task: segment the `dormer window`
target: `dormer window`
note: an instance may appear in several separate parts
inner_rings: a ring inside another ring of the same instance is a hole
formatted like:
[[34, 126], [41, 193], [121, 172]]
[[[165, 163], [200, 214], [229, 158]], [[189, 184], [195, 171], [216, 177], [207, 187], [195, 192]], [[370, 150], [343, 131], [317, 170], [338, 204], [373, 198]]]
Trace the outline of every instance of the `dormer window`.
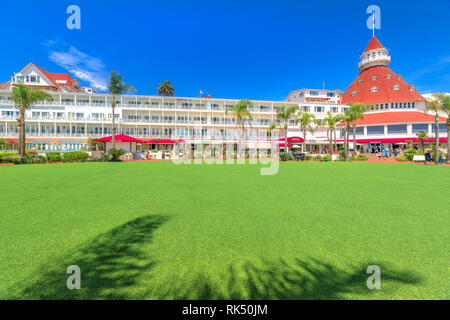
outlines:
[[372, 76], [371, 80], [373, 81], [377, 80], [377, 77], [376, 76]]
[[390, 75], [389, 73], [386, 77], [387, 79], [391, 79], [392, 77], [391, 73]]
[[357, 91], [353, 91], [351, 94], [351, 96], [355, 96], [359, 93]]
[[378, 92], [379, 91], [378, 87], [375, 86], [371, 88], [370, 91], [371, 92]]
[[396, 84], [392, 87], [392, 90], [400, 90], [400, 85]]
[[359, 84], [363, 83], [363, 80], [358, 80], [357, 84], [358, 83]]

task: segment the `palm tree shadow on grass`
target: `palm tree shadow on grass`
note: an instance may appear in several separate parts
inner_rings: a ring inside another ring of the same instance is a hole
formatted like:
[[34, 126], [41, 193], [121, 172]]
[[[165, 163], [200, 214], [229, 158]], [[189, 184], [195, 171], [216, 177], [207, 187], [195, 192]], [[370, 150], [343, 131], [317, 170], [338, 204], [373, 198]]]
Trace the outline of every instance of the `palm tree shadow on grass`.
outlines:
[[[124, 293], [124, 289], [130, 288], [139, 283], [139, 278], [144, 275], [148, 275], [155, 263], [148, 251], [144, 249], [152, 241], [154, 231], [167, 221], [167, 216], [148, 215], [130, 221], [96, 237], [86, 245], [65, 257], [62, 261], [51, 267], [47, 266], [40, 279], [25, 289], [22, 294], [32, 299], [122, 299], [129, 298], [129, 294]], [[66, 281], [70, 274], [65, 273], [68, 265], [79, 265], [81, 272], [81, 289], [68, 290]]]
[[330, 264], [325, 263], [312, 258], [303, 260], [295, 259], [293, 263], [288, 263], [281, 259], [277, 261], [266, 261], [257, 266], [251, 263], [246, 263], [240, 269], [233, 266], [228, 267], [226, 290], [220, 289], [204, 275], [198, 275], [189, 288], [178, 288], [172, 291], [164, 298], [173, 299], [203, 299], [207, 300], [228, 299], [243, 300], [247, 299], [258, 300], [296, 300], [345, 299], [349, 297], [365, 299], [375, 298], [374, 294], [382, 292], [385, 299], [391, 293], [395, 293], [399, 284], [419, 285], [424, 281], [420, 276], [410, 271], [402, 271], [396, 270], [384, 264], [377, 264], [381, 270], [381, 290], [369, 290], [366, 285], [367, 278], [371, 275], [366, 272], [368, 266], [374, 263], [360, 263], [345, 269], [338, 268]]

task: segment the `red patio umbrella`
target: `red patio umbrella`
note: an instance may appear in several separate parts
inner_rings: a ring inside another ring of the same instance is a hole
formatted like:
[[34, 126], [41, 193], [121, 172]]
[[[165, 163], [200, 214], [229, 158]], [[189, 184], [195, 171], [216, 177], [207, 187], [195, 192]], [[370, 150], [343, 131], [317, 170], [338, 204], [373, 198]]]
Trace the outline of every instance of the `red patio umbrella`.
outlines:
[[[140, 139], [135, 138], [127, 135], [121, 134], [117, 135], [115, 135], [115, 141], [118, 142], [138, 142], [142, 143], [143, 141]], [[94, 142], [112, 142], [112, 136], [106, 136], [108, 137], [96, 138], [98, 139], [93, 139]]]

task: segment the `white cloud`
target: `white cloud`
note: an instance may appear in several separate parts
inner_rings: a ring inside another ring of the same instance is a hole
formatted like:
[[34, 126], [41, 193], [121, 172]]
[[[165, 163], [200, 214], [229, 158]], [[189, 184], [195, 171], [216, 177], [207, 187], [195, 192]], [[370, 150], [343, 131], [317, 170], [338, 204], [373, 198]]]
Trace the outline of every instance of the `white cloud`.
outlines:
[[80, 51], [72, 45], [64, 44], [65, 49], [55, 50], [50, 50], [48, 53], [50, 60], [66, 70], [77, 78], [85, 81], [92, 87], [100, 91], [107, 91], [107, 77], [108, 77], [104, 63], [99, 59]]

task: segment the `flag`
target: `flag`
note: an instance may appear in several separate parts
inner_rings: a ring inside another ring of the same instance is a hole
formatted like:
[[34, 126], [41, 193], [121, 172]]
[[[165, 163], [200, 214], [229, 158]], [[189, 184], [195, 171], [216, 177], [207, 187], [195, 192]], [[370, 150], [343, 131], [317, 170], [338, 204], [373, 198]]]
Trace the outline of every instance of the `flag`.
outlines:
[[200, 90], [200, 95], [204, 94], [202, 93], [204, 92]]

